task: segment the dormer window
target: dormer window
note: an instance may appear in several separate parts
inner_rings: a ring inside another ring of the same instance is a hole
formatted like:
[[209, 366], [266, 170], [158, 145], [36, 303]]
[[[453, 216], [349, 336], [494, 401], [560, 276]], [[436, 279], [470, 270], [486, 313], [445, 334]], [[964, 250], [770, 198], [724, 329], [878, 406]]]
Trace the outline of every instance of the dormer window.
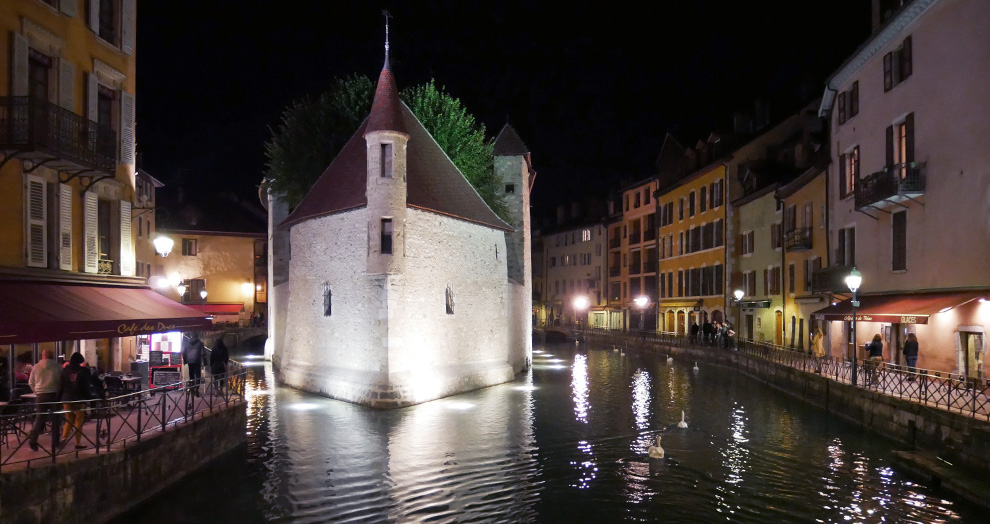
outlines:
[[393, 178], [393, 144], [389, 143], [381, 143], [381, 177], [386, 178]]

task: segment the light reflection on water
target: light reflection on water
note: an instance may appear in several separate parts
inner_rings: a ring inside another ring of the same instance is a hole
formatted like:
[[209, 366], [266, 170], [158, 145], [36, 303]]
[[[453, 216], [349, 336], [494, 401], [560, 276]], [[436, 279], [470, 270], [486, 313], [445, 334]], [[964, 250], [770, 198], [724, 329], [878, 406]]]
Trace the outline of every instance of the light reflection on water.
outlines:
[[[510, 383], [401, 410], [375, 411], [277, 386], [269, 364], [251, 368], [248, 401], [248, 448], [231, 453], [118, 522], [166, 523], [187, 522], [562, 522], [658, 521], [663, 522], [897, 522], [978, 521], [981, 515], [970, 506], [948, 501], [890, 468], [891, 443], [830, 419], [826, 415], [732, 372], [708, 366], [695, 375], [690, 361], [667, 364], [665, 357], [615, 352], [588, 344], [564, 344], [534, 351], [533, 370]], [[646, 449], [662, 434], [667, 457], [656, 462], [646, 459]], [[689, 428], [676, 427], [683, 409]]]

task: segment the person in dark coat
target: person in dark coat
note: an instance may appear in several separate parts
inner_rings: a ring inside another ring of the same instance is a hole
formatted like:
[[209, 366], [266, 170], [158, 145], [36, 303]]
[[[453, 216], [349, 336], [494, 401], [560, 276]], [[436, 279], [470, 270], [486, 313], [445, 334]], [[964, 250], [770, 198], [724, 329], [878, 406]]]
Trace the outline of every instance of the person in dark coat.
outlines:
[[86, 361], [81, 353], [77, 352], [71, 355], [68, 365], [62, 371], [56, 396], [57, 400], [62, 403], [65, 411], [66, 422], [63, 429], [61, 440], [67, 443], [74, 430], [75, 444], [76, 449], [83, 449], [87, 447], [82, 441], [82, 431], [87, 405], [86, 401], [91, 399], [92, 378], [90, 368], [82, 365]]
[[712, 344], [712, 337], [713, 327], [710, 322], [707, 321], [702, 324], [702, 331], [705, 344]]
[[869, 357], [866, 368], [869, 383], [875, 382], [877, 377], [877, 371], [880, 365], [883, 361], [882, 350], [883, 346], [881, 334], [875, 334], [871, 342], [867, 346]]
[[215, 390], [220, 390], [224, 382], [226, 368], [229, 361], [229, 353], [222, 336], [217, 341], [213, 347], [210, 359], [210, 371], [213, 378]]
[[914, 380], [915, 378], [913, 374], [917, 371], [916, 366], [918, 358], [919, 346], [917, 338], [915, 333], [909, 333], [903, 347], [903, 352], [909, 372], [912, 373], [908, 380]]
[[189, 333], [187, 337], [183, 342], [181, 352], [183, 361], [187, 364], [189, 372], [189, 378], [192, 383], [191, 395], [199, 396], [199, 385], [202, 380], [202, 362], [205, 355], [205, 351], [204, 344], [195, 333]]
[[697, 323], [693, 323], [690, 329], [691, 339], [692, 343], [697, 343], [698, 339], [698, 335], [700, 331], [700, 327]]

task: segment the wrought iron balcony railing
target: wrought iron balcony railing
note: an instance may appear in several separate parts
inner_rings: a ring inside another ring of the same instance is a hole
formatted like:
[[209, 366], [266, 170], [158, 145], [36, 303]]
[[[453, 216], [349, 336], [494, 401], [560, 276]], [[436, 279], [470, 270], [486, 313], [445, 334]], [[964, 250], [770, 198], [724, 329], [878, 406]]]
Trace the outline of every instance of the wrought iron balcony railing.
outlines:
[[47, 101], [22, 96], [18, 97], [0, 97], [0, 149], [27, 157], [56, 164], [72, 164], [64, 166], [82, 170], [94, 170], [113, 175], [116, 167], [117, 136], [113, 129], [105, 127]]
[[100, 259], [98, 262], [98, 274], [103, 275], [114, 275], [114, 261], [107, 259]]
[[804, 228], [798, 228], [785, 232], [784, 237], [784, 241], [785, 249], [789, 251], [798, 251], [807, 250], [812, 248], [812, 229], [806, 227]]
[[922, 165], [913, 162], [906, 164], [897, 164], [885, 167], [882, 171], [875, 172], [858, 181], [855, 191], [855, 202], [856, 210], [879, 204], [889, 200], [898, 201], [924, 194], [925, 190], [925, 179]]

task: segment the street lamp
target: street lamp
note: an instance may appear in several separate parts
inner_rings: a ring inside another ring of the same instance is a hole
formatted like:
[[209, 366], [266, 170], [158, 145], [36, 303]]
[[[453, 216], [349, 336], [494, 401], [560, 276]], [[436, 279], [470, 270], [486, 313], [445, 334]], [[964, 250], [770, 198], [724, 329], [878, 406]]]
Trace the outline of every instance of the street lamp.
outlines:
[[580, 326], [582, 325], [580, 319], [583, 311], [584, 311], [589, 307], [590, 303], [589, 299], [585, 296], [581, 295], [574, 298], [572, 305], [575, 311], [575, 318]]
[[857, 292], [862, 282], [862, 275], [854, 266], [849, 274], [845, 279], [845, 283], [853, 294], [851, 302], [852, 308], [852, 338], [853, 352], [852, 359], [851, 382], [853, 386], [857, 385], [857, 356], [858, 351], [856, 335], [857, 320], [856, 317], [856, 308], [860, 305], [857, 299]]
[[208, 292], [204, 289], [200, 291], [200, 294], [201, 298], [204, 302], [204, 304], [208, 293], [206, 293]]
[[[733, 293], [734, 298], [737, 306], [737, 331], [737, 339], [742, 337], [741, 336], [742, 317], [741, 310], [741, 301], [745, 294], [744, 290], [736, 289]], [[738, 350], [738, 342], [736, 346]]]
[[168, 256], [174, 245], [173, 239], [163, 234], [159, 233], [153, 241], [154, 247], [157, 253], [164, 258]]
[[176, 288], [181, 300], [181, 297], [183, 297], [186, 291], [187, 287], [185, 284], [180, 283]]
[[635, 305], [640, 311], [640, 331], [645, 330], [645, 309], [649, 306], [650, 300], [648, 296], [643, 295], [636, 297], [633, 301]]

